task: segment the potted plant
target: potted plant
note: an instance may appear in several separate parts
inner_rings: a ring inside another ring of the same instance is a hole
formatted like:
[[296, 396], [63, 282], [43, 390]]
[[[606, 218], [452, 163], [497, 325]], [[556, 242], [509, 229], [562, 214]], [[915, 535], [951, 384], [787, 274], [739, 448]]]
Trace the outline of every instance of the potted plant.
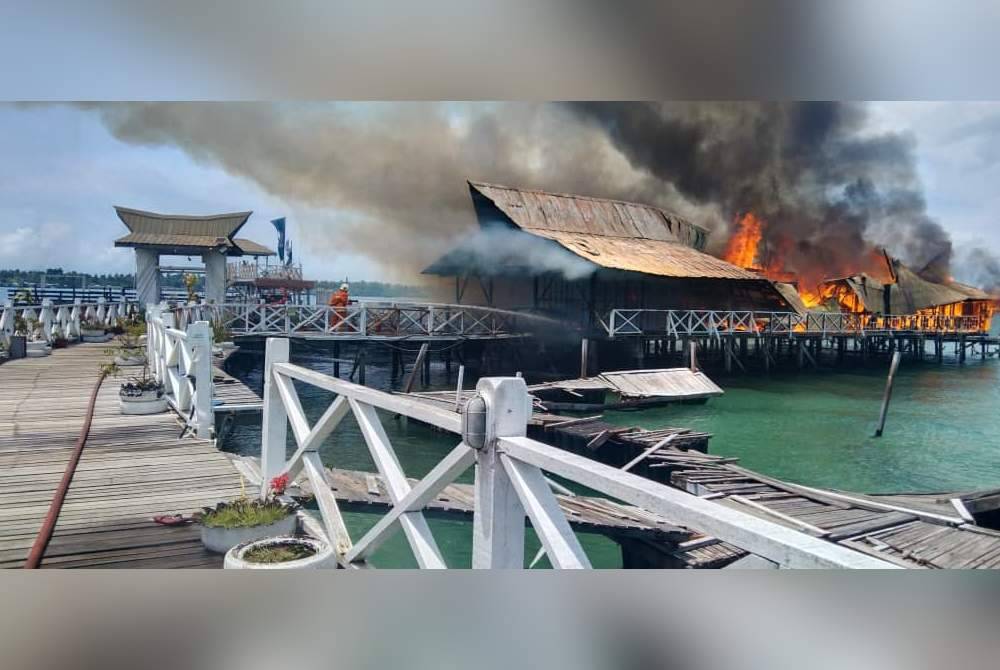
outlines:
[[146, 357], [144, 349], [140, 343], [138, 337], [133, 335], [127, 330], [123, 328], [123, 333], [120, 337], [118, 347], [109, 350], [108, 353], [114, 356], [114, 361], [117, 366], [128, 367], [146, 365]]
[[326, 542], [309, 537], [283, 536], [285, 537], [272, 537], [244, 542], [229, 550], [226, 554], [224, 562], [224, 569], [288, 570], [293, 569], [318, 569], [335, 568], [337, 564], [336, 558], [331, 548]]
[[80, 330], [81, 336], [84, 342], [103, 342], [107, 341], [105, 326], [93, 318], [86, 318], [81, 321], [80, 326]]
[[22, 320], [23, 326], [23, 330], [22, 334], [27, 338], [26, 347], [26, 357], [42, 357], [51, 354], [51, 348], [46, 340], [43, 338], [40, 325], [37, 319], [31, 317]]
[[213, 339], [214, 345], [216, 349], [215, 353], [226, 353], [236, 348], [235, 344], [231, 339], [231, 332], [223, 325], [222, 321], [217, 319], [212, 322]]
[[69, 340], [64, 337], [60, 335], [54, 338], [51, 344], [52, 348], [56, 349], [65, 348], [69, 346]]
[[[131, 378], [121, 385], [119, 393], [121, 413], [127, 415], [140, 415], [161, 413], [167, 409], [167, 401], [164, 395], [164, 389], [162, 384], [149, 374], [148, 365], [144, 365], [141, 375]], [[113, 363], [104, 368], [113, 373], [117, 373], [119, 367]]]
[[297, 529], [297, 519], [294, 505], [285, 503], [279, 498], [284, 492], [288, 482], [288, 475], [281, 475], [271, 480], [268, 494], [263, 497], [249, 497], [244, 488], [238, 498], [232, 501], [220, 503], [213, 508], [204, 508], [199, 517], [202, 542], [206, 549], [218, 553], [225, 553], [241, 544], [265, 538], [294, 535]]

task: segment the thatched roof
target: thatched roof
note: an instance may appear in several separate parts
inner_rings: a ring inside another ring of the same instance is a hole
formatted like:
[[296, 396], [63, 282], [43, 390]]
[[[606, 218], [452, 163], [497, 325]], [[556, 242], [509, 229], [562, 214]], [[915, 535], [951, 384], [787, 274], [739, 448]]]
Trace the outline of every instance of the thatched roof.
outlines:
[[[827, 280], [823, 285], [840, 284], [852, 291], [857, 297], [865, 311], [873, 313], [904, 314], [912, 314], [925, 309], [930, 309], [971, 300], [992, 300], [991, 296], [980, 289], [956, 282], [945, 284], [932, 282], [920, 276], [897, 259], [889, 259], [889, 268], [894, 278], [892, 283], [884, 284], [878, 280], [864, 273], [841, 278]], [[887, 311], [885, 299], [886, 291], [889, 295], [889, 305]]]

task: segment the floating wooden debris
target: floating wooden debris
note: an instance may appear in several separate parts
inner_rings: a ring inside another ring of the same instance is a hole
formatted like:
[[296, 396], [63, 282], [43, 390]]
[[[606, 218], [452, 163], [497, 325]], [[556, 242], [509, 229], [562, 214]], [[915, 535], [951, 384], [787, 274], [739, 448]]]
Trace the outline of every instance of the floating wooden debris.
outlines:
[[529, 386], [529, 392], [536, 397], [547, 410], [566, 410], [585, 411], [594, 409], [663, 404], [674, 402], [700, 401], [723, 394], [723, 390], [702, 372], [684, 368], [661, 369], [608, 372], [592, 377], [551, 382]]

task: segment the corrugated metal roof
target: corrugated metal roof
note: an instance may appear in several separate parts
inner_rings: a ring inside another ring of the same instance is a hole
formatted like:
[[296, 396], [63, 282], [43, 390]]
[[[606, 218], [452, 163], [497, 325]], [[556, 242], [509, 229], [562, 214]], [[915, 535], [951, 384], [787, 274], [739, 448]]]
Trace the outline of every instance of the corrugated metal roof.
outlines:
[[702, 250], [707, 239], [707, 231], [675, 214], [652, 206], [616, 200], [515, 188], [493, 184], [469, 181], [470, 188], [488, 199], [520, 228], [532, 232], [543, 231], [597, 235], [620, 238], [652, 240], [678, 243]]
[[178, 215], [169, 215], [115, 206], [116, 213], [127, 228], [133, 233], [231, 238], [246, 222], [252, 211], [200, 216]]
[[731, 279], [765, 281], [759, 275], [712, 256], [675, 242], [647, 239], [639, 239], [536, 229], [527, 232], [553, 240], [576, 255], [603, 267], [669, 277]]
[[268, 247], [245, 238], [234, 238], [233, 241], [240, 250], [246, 255], [259, 256], [273, 256], [277, 253]]

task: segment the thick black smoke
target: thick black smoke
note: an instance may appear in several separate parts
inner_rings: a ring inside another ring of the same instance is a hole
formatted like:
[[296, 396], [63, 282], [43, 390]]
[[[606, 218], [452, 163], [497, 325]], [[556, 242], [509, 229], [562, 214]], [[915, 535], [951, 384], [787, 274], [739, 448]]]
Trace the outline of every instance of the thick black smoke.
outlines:
[[870, 134], [865, 131], [866, 111], [862, 105], [832, 102], [800, 103], [574, 103], [569, 106], [580, 118], [601, 126], [632, 164], [677, 187], [681, 195], [698, 204], [716, 204], [728, 220], [750, 211], [765, 221], [765, 248], [783, 256], [786, 269], [818, 278], [860, 270], [871, 261], [873, 244], [882, 244], [914, 268], [938, 279], [946, 277], [951, 255], [951, 241], [946, 231], [928, 216], [915, 166], [913, 137], [903, 133]]
[[197, 160], [209, 162], [251, 180], [295, 207], [304, 243], [314, 255], [335, 261], [337, 253], [362, 253], [383, 266], [388, 274], [412, 278], [476, 226], [465, 179], [637, 201], [670, 209], [712, 230], [711, 249], [721, 251], [736, 216], [749, 211], [766, 221], [765, 250], [808, 281], [869, 269], [875, 262], [874, 245], [882, 245], [913, 268], [939, 279], [946, 275], [952, 256], [949, 236], [927, 213], [914, 160], [914, 139], [906, 133], [873, 134], [866, 129], [866, 109], [859, 103], [784, 103], [365, 104], [165, 103], [100, 105], [96, 108], [112, 134], [126, 142], [177, 146]]

